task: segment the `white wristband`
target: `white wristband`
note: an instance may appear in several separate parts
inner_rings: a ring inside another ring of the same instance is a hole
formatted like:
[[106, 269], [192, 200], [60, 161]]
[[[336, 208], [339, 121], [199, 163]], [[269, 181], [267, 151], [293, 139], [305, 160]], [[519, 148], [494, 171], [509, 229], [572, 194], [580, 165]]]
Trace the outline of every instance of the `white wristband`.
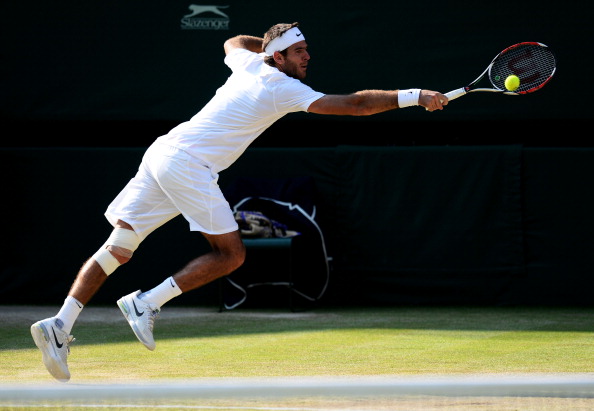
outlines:
[[398, 104], [399, 108], [403, 108], [413, 106], [418, 106], [419, 96], [422, 89], [407, 89], [405, 90], [398, 90]]

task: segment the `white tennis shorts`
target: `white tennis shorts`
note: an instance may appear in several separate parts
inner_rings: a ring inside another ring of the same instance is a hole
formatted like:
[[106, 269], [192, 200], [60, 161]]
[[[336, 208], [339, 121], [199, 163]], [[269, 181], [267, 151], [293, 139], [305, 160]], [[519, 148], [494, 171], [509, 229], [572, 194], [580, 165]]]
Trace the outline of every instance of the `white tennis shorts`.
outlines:
[[115, 225], [118, 219], [130, 224], [138, 236], [143, 240], [156, 229], [180, 214], [189, 222], [190, 230], [203, 232], [209, 234], [225, 234], [239, 229], [231, 209], [218, 185], [218, 175], [184, 151], [161, 143], [153, 143], [145, 153], [137, 173], [116, 197], [108, 207], [105, 216], [111, 224]]

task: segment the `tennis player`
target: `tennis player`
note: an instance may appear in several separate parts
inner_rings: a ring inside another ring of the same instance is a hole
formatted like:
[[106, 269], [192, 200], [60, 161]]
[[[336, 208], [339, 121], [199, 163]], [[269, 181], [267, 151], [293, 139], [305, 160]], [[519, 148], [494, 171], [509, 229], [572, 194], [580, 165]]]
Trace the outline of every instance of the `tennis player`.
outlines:
[[119, 299], [117, 303], [139, 341], [150, 350], [155, 350], [153, 326], [161, 307], [176, 296], [200, 287], [234, 271], [244, 263], [245, 250], [231, 209], [217, 184], [219, 172], [231, 166], [257, 137], [276, 121], [289, 113], [302, 111], [326, 115], [366, 116], [399, 108], [420, 105], [429, 111], [442, 110], [448, 99], [439, 92], [418, 89], [398, 90], [365, 90], [346, 95], [334, 95], [318, 92], [303, 83], [310, 59], [307, 43], [298, 23], [273, 25], [262, 38], [241, 34], [224, 42], [225, 62], [233, 72], [208, 103], [194, 116], [157, 139], [146, 151], [136, 174], [108, 206], [105, 216], [114, 229], [104, 245], [81, 267], [61, 308], [55, 316], [37, 322], [31, 326], [32, 337], [42, 353], [42, 360], [50, 374], [59, 381], [68, 382], [70, 375], [67, 363], [72, 328], [81, 311], [112, 273], [121, 265], [128, 262], [141, 242], [156, 229], [180, 214], [189, 222], [189, 230], [199, 232], [210, 242], [211, 251], [192, 260], [180, 271], [146, 292], [135, 291]]

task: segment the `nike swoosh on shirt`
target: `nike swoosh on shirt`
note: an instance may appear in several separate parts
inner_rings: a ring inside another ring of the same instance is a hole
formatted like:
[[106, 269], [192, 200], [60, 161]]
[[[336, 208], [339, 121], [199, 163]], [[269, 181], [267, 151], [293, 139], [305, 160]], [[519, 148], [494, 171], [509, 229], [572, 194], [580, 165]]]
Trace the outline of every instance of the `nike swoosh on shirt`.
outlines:
[[296, 36], [300, 36], [303, 34], [301, 33], [297, 33]]
[[132, 300], [133, 304], [133, 305], [136, 315], [140, 317], [141, 316], [144, 314], [144, 310], [143, 312], [139, 312], [135, 304], [134, 299], [133, 302]]
[[64, 344], [59, 342], [55, 333], [55, 331], [52, 326], [52, 331], [56, 345], [58, 348], [62, 348]]

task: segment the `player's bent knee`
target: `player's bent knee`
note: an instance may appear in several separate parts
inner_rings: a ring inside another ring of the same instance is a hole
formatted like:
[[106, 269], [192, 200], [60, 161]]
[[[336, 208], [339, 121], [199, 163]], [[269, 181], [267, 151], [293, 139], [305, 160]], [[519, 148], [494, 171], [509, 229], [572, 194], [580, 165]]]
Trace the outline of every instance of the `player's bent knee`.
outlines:
[[242, 243], [242, 247], [235, 250], [234, 251], [230, 256], [230, 262], [232, 266], [232, 269], [235, 270], [241, 266], [242, 266], [245, 261], [246, 255], [246, 251]]
[[245, 263], [246, 255], [246, 251], [244, 247], [239, 254], [237, 258], [237, 262], [239, 266], [243, 265], [244, 261]]
[[221, 267], [226, 274], [236, 270], [244, 263], [246, 254], [245, 248], [241, 242], [241, 247], [229, 247], [213, 250], [215, 257], [219, 260], [222, 265]]
[[102, 268], [106, 275], [112, 274], [120, 265], [129, 261], [133, 253], [138, 247], [141, 241], [137, 234], [134, 231], [118, 227], [116, 227], [112, 232], [106, 243], [92, 256], [95, 260]]
[[119, 227], [115, 227], [106, 243], [106, 245], [116, 246], [125, 249], [129, 250], [133, 253], [138, 247], [141, 241], [140, 237], [132, 230], [127, 229]]

